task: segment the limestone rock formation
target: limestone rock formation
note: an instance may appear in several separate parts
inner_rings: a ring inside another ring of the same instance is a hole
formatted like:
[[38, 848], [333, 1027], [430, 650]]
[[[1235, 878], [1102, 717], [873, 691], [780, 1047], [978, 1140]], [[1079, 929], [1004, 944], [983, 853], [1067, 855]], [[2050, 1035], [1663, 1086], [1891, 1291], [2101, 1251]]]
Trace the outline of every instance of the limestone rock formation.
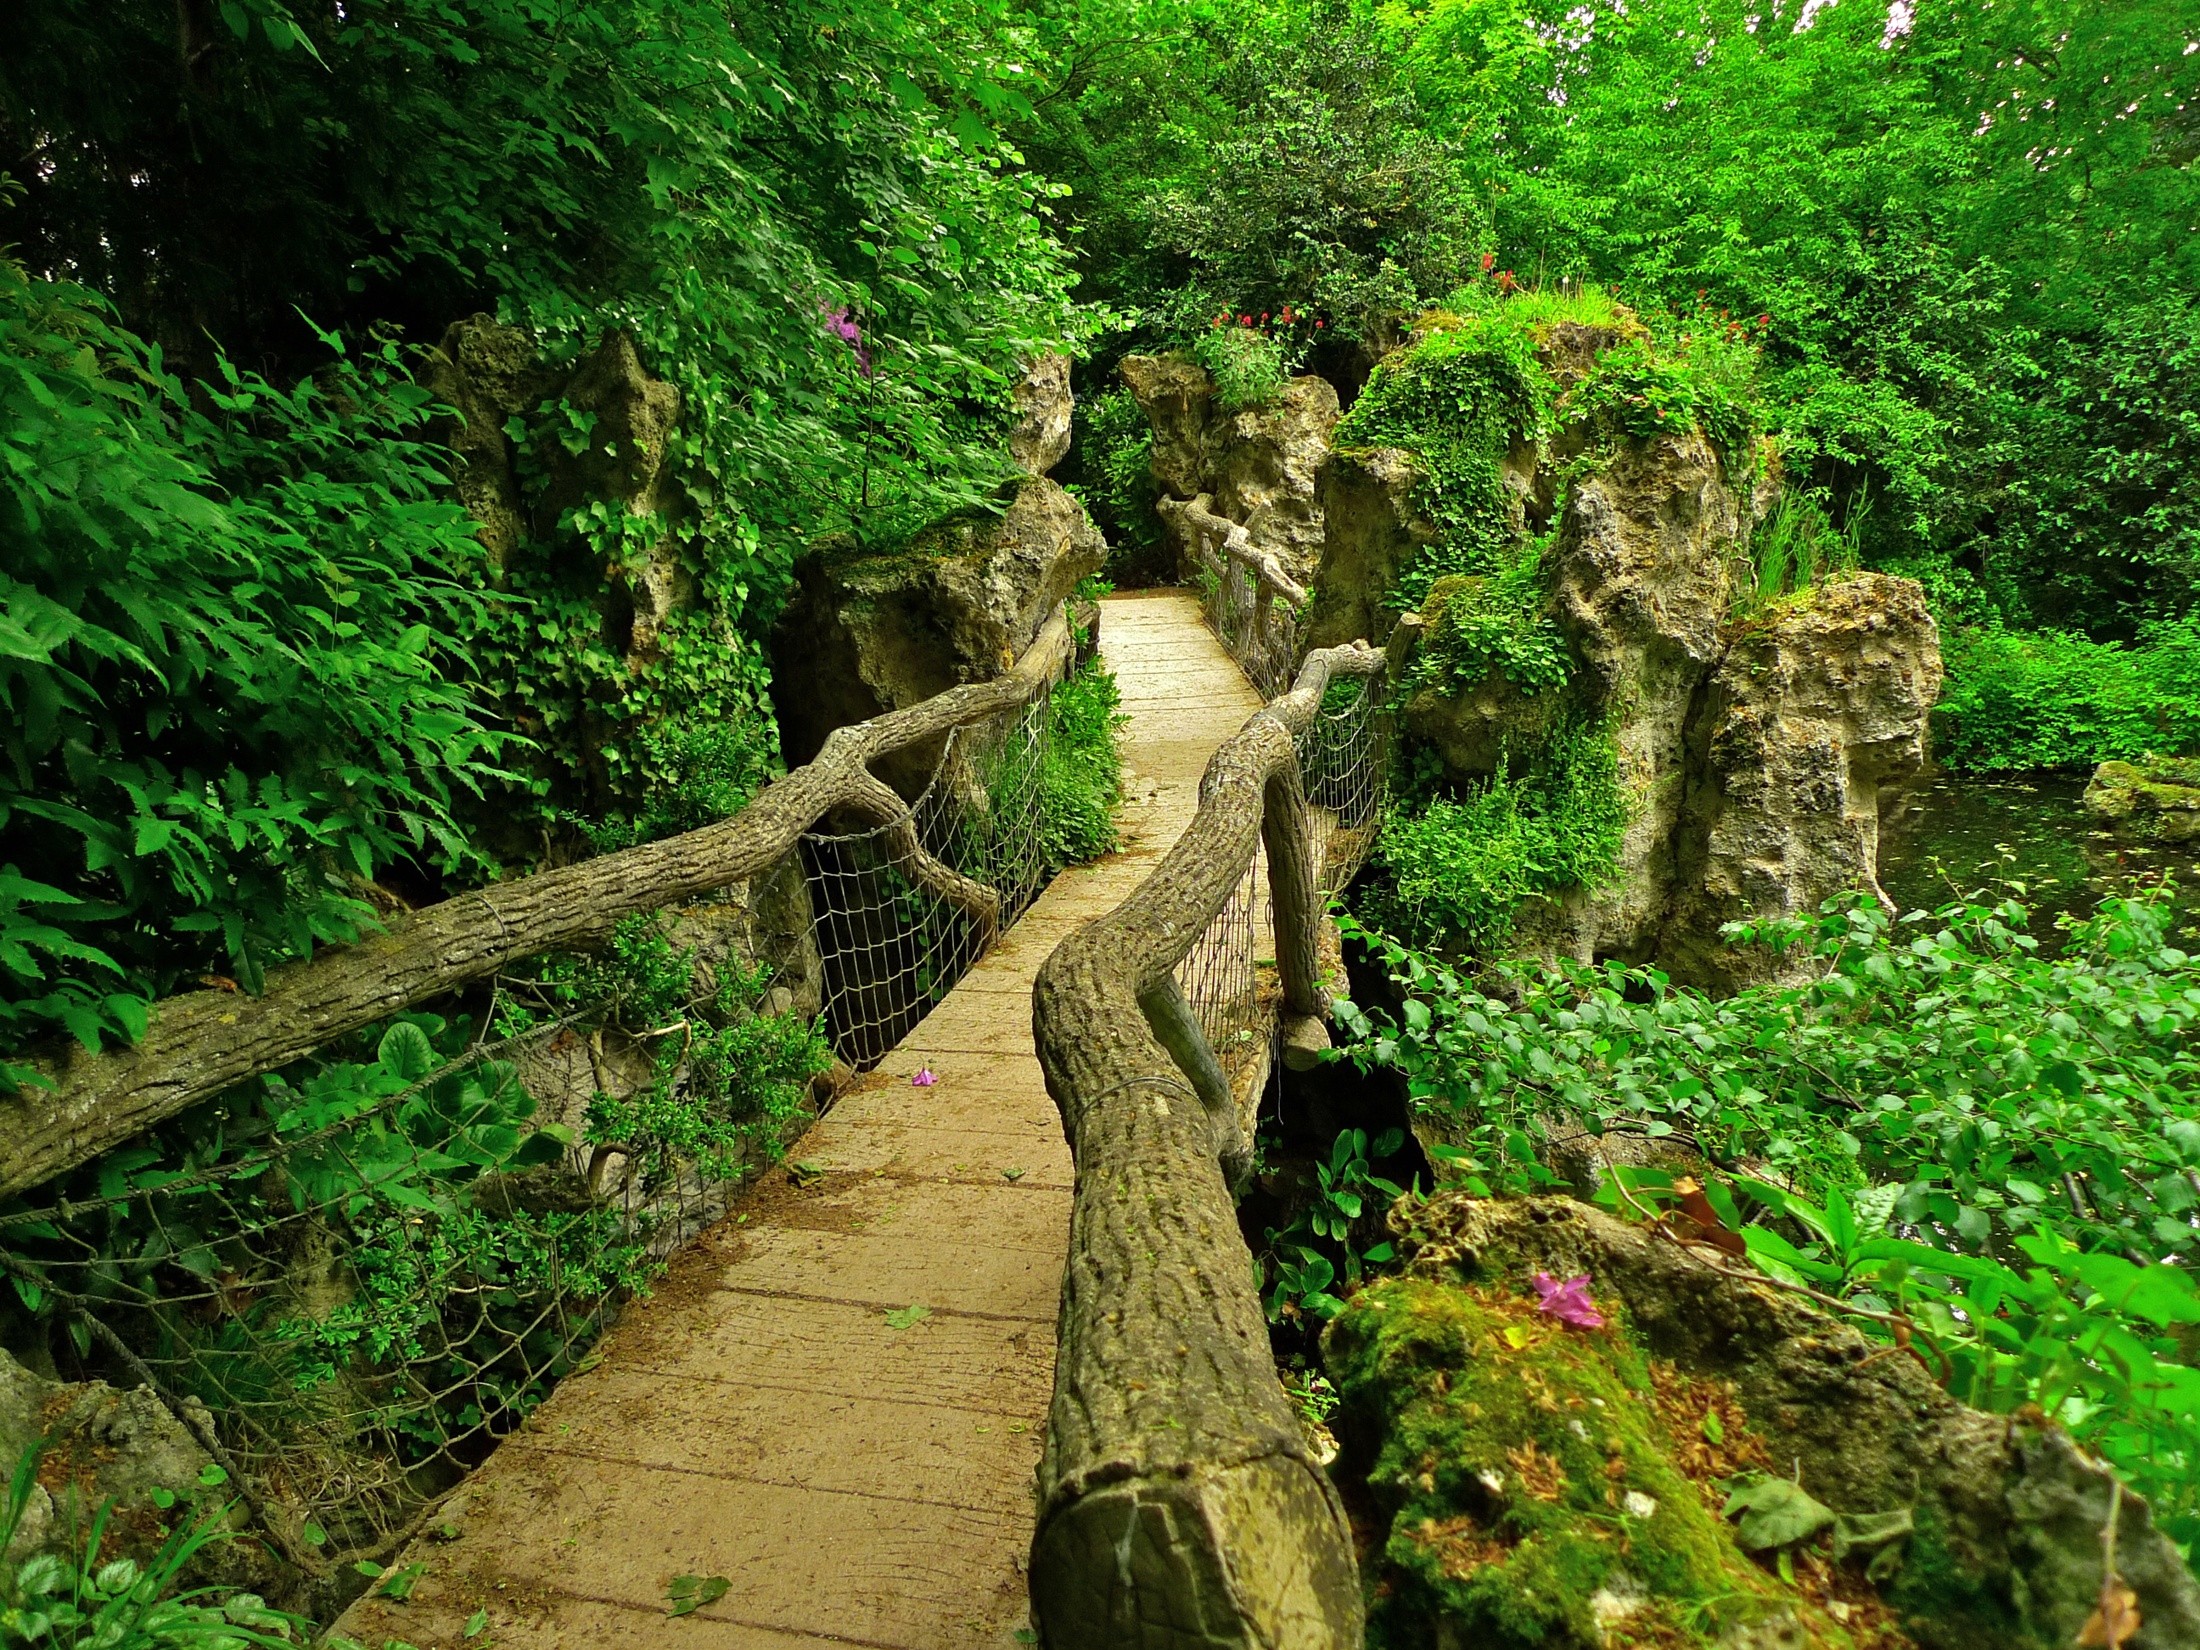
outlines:
[[2178, 845], [2200, 837], [2200, 760], [2185, 758], [2153, 758], [2137, 763], [2112, 760], [2099, 764], [2084, 793], [2083, 803], [2090, 814], [2120, 837]]
[[1018, 468], [1037, 477], [1050, 473], [1066, 454], [1071, 443], [1073, 402], [1068, 356], [1049, 352], [1027, 362], [1011, 393], [1018, 417], [1009, 437], [1010, 456]]
[[[1328, 1331], [1327, 1358], [1346, 1405], [1337, 1418], [1345, 1472], [1363, 1479], [1391, 1534], [1376, 1587], [1394, 1643], [1596, 1645], [1609, 1610], [1643, 1590], [1629, 1565], [1661, 1564], [1672, 1597], [1715, 1590], [1807, 1627], [1813, 1609], [1865, 1627], [1884, 1609], [1922, 1650], [2061, 1650], [2075, 1643], [2102, 1590], [2102, 1530], [2115, 1512], [2117, 1568], [2138, 1599], [2139, 1628], [2128, 1650], [2162, 1650], [2200, 1643], [2200, 1587], [2147, 1508], [2055, 1426], [1964, 1408], [1911, 1357], [1888, 1351], [1743, 1266], [1560, 1197], [1498, 1202], [1451, 1193], [1393, 1212], [1406, 1273], [1360, 1294]], [[1865, 1536], [1877, 1598], [1857, 1559], [1835, 1611], [1824, 1589], [1764, 1587], [1765, 1573], [1706, 1540], [1723, 1500], [1713, 1485], [1754, 1457]], [[1619, 1323], [1586, 1333], [1566, 1330], [1533, 1308], [1535, 1274], [1588, 1278], [1596, 1307]], [[1710, 1643], [1701, 1617], [1647, 1643]], [[1554, 1572], [1586, 1585], [1547, 1588]], [[1603, 1398], [1617, 1384], [1634, 1407]]]
[[[797, 592], [773, 635], [773, 681], [785, 757], [790, 766], [811, 760], [831, 730], [915, 703], [961, 683], [989, 679], [1011, 664], [1077, 582], [1099, 570], [1106, 544], [1078, 501], [1053, 481], [1036, 477], [1017, 484], [1004, 513], [963, 513], [927, 528], [905, 547], [873, 553], [826, 546], [797, 564]], [[929, 757], [917, 751], [901, 771], [882, 765], [882, 774], [897, 782], [929, 771]]]
[[[612, 331], [568, 369], [542, 363], [528, 334], [481, 314], [452, 325], [427, 365], [426, 384], [458, 412], [446, 436], [461, 458], [455, 483], [497, 570], [507, 569], [529, 537], [548, 537], [565, 511], [599, 500], [654, 526], [611, 567], [604, 599], [607, 627], [632, 666], [655, 658], [658, 638], [669, 618], [693, 601], [692, 579], [679, 560], [673, 532], [681, 501], [667, 462], [681, 404], [677, 387], [649, 373], [628, 337]], [[524, 489], [507, 427], [515, 417], [533, 421], [552, 397], [561, 402], [588, 432], [576, 452], [554, 431], [529, 448], [548, 470], [540, 488]]]
[[[1294, 578], [1304, 581], [1321, 555], [1325, 520], [1315, 484], [1341, 411], [1335, 389], [1319, 376], [1299, 376], [1271, 401], [1230, 414], [1218, 407], [1206, 371], [1180, 356], [1130, 356], [1121, 365], [1122, 378], [1147, 415], [1155, 433], [1152, 473], [1166, 495], [1183, 500], [1208, 494], [1215, 513], [1245, 526], [1255, 547], [1275, 554]], [[1187, 550], [1180, 548], [1185, 572], [1194, 571]]]
[[[41, 1377], [0, 1351], [0, 1471], [11, 1471], [27, 1449], [43, 1446], [38, 1477], [13, 1538], [0, 1562], [17, 1562], [34, 1552], [79, 1553], [92, 1517], [109, 1501], [116, 1505], [103, 1555], [143, 1557], [159, 1545], [162, 1520], [150, 1500], [152, 1490], [179, 1491], [192, 1487], [211, 1457], [149, 1387], [120, 1391], [103, 1382], [66, 1383]], [[209, 1436], [213, 1433], [212, 1416], [194, 1399], [186, 1401]]]
[[1690, 979], [1730, 986], [1771, 965], [1769, 957], [1721, 946], [1716, 938], [1722, 922], [1812, 912], [1833, 893], [1861, 886], [1889, 904], [1876, 876], [1881, 813], [1926, 763], [1925, 727], [1943, 679], [1936, 627], [1919, 586], [1911, 580], [1866, 573], [1817, 586], [1744, 629], [1719, 662], [1693, 726], [1674, 895], [1659, 953], [1662, 962]]
[[1360, 637], [1379, 645], [1387, 641], [1399, 615], [1385, 600], [1415, 556], [1438, 536], [1438, 529], [1415, 507], [1414, 494], [1423, 476], [1410, 454], [1392, 447], [1333, 453], [1318, 472], [1317, 495], [1325, 526], [1325, 538], [1315, 579], [1315, 597], [1304, 640], [1309, 649], [1345, 644]]

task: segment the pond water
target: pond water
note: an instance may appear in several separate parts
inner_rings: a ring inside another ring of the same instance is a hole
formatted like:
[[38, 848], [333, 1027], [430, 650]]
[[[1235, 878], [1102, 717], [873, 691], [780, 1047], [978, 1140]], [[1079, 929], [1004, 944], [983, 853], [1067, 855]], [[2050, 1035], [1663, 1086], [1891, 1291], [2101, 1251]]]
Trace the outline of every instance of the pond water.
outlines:
[[2002, 880], [2015, 879], [2027, 885], [2025, 902], [2033, 912], [2031, 930], [2048, 950], [2057, 948], [2055, 919], [2063, 914], [2089, 915], [2102, 897], [2170, 873], [2178, 887], [2179, 931], [2187, 948], [2200, 938], [2200, 853], [2193, 844], [2167, 847], [2119, 841], [2101, 829], [2082, 806], [2085, 775], [1972, 776], [1941, 770], [1910, 792], [1902, 809], [1885, 823], [1880, 850], [1880, 882], [1904, 911], [1934, 907]]

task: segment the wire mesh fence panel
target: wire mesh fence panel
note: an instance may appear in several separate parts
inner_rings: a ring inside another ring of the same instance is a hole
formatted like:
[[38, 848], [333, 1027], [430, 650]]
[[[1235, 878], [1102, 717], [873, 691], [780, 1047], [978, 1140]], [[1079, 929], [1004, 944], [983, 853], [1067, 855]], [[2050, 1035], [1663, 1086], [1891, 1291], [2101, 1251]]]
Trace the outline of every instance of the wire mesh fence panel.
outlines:
[[39, 1349], [57, 1370], [150, 1386], [254, 1506], [264, 1535], [308, 1573], [389, 1553], [428, 1506], [579, 1363], [623, 1299], [702, 1218], [733, 1136], [706, 1143], [632, 1139], [611, 1155], [543, 1112], [520, 1075], [537, 1045], [589, 1037], [612, 1005], [600, 1000], [517, 1035], [440, 1058], [433, 1016], [408, 1016], [355, 1058], [327, 1060], [306, 1077], [259, 1079], [194, 1117], [99, 1162], [91, 1195], [0, 1214], [0, 1253], [13, 1284], [9, 1343]]
[[1237, 557], [1217, 552], [1208, 558], [1209, 580], [1202, 607], [1208, 624], [1264, 698], [1271, 699], [1289, 690], [1297, 661], [1298, 621], [1291, 609], [1263, 590], [1257, 574]]
[[603, 956], [532, 958], [475, 990], [335, 1043], [286, 1071], [254, 1079], [0, 1212], [0, 1343], [53, 1377], [147, 1386], [227, 1474], [266, 1539], [306, 1577], [389, 1558], [439, 1498], [585, 1360], [620, 1307], [727, 1205], [744, 1172], [776, 1159], [834, 1050], [854, 1065], [873, 1063], [976, 961], [982, 935], [969, 916], [919, 885], [889, 843], [911, 825], [924, 853], [994, 892], [1003, 928], [1034, 901], [1047, 876], [1042, 815], [1050, 708], [1044, 692], [1014, 714], [951, 732], [929, 785], [898, 826], [803, 839], [810, 935], [823, 962], [819, 1023], [775, 1003], [768, 972], [733, 955], [702, 958], [680, 925], [697, 909], [630, 919]]
[[1379, 830], [1388, 764], [1387, 727], [1378, 677], [1368, 676], [1333, 682], [1312, 720], [1296, 741], [1304, 789], [1312, 817], [1320, 893], [1326, 898], [1340, 894], [1364, 864]]
[[[837, 1055], [854, 1069], [867, 1070], [883, 1059], [978, 960], [985, 938], [971, 915], [921, 886], [905, 850], [896, 852], [897, 827], [883, 826], [846, 834], [809, 833], [802, 840], [825, 979], [826, 1026]], [[997, 726], [954, 729], [929, 783], [911, 808], [918, 844], [929, 857], [996, 891], [1000, 925], [1004, 929], [1034, 901], [1046, 878], [1040, 826], [1049, 716], [1044, 698]]]
[[[1334, 682], [1311, 721], [1295, 742], [1309, 813], [1320, 893], [1326, 899], [1342, 891], [1365, 861], [1379, 827], [1388, 759], [1379, 678], [1361, 677]], [[1274, 955], [1273, 913], [1264, 852], [1256, 851], [1243, 877], [1177, 969], [1178, 981], [1210, 1045], [1235, 1083], [1265, 1050], [1275, 1025], [1277, 988], [1260, 967]]]

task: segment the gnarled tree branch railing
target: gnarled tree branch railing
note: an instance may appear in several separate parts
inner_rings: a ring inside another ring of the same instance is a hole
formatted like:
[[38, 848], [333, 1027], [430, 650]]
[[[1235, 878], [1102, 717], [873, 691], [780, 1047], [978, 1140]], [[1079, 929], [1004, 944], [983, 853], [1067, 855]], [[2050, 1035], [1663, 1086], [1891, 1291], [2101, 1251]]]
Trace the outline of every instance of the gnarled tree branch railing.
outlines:
[[1256, 714], [1209, 762], [1195, 820], [1146, 882], [1122, 905], [1065, 940], [1042, 967], [1033, 993], [1036, 1047], [1074, 1150], [1077, 1188], [1060, 1314], [1060, 1342], [1030, 1572], [1035, 1617], [1051, 1650], [1139, 1645], [1147, 1650], [1344, 1650], [1361, 1642], [1361, 1605], [1345, 1511], [1281, 1389], [1224, 1162], [1243, 1153], [1242, 1123], [1173, 975], [1266, 846], [1284, 1018], [1322, 1014], [1317, 952], [1322, 869], [1295, 742], [1317, 723], [1332, 679], [1374, 676], [1384, 657], [1358, 643], [1310, 655], [1292, 691]]
[[1255, 546], [1245, 526], [1213, 512], [1211, 495], [1202, 494], [1189, 501], [1161, 499], [1156, 508], [1193, 549], [1204, 570], [1214, 582], [1205, 599], [1208, 622], [1262, 693], [1271, 698], [1285, 692], [1297, 655], [1300, 616], [1310, 593], [1293, 579], [1274, 555]]
[[467, 893], [392, 922], [383, 933], [272, 972], [260, 996], [209, 990], [178, 995], [155, 1005], [146, 1034], [131, 1048], [93, 1054], [78, 1050], [42, 1070], [46, 1083], [0, 1099], [0, 1197], [22, 1191], [65, 1172], [234, 1084], [289, 1064], [337, 1037], [489, 976], [538, 953], [600, 944], [622, 919], [742, 882], [782, 860], [810, 827], [833, 810], [846, 810], [883, 827], [902, 873], [970, 918], [982, 953], [1000, 918], [995, 891], [944, 863], [924, 849], [906, 803], [868, 770], [871, 762], [889, 753], [1013, 711], [1045, 691], [1076, 645], [1067, 613], [1058, 609], [1011, 670], [994, 680], [958, 687], [916, 705], [832, 733], [816, 760], [778, 779], [731, 818], [686, 834]]

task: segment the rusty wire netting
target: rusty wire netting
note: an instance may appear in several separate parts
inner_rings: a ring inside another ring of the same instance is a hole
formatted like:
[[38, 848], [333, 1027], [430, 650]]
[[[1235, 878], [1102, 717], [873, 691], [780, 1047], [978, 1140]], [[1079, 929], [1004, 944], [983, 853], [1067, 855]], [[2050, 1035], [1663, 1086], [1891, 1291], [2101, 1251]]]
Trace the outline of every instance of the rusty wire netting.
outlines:
[[[917, 884], [880, 829], [804, 838], [810, 940], [823, 967], [822, 1031], [773, 1003], [770, 981], [735, 960], [701, 958], [652, 922], [623, 933], [613, 959], [545, 958], [497, 977], [490, 991], [326, 1048], [303, 1066], [248, 1083], [0, 1213], [0, 1338], [36, 1369], [151, 1388], [226, 1472], [266, 1538], [309, 1574], [388, 1557], [430, 1504], [584, 1360], [624, 1299], [723, 1209], [741, 1174], [774, 1156], [828, 1052], [858, 1068], [875, 1062], [976, 960], [980, 940], [969, 919]], [[912, 814], [924, 851], [995, 892], [1004, 928], [1039, 892], [1042, 773], [1050, 718], [1044, 694], [997, 722], [956, 729]]]
[[[1379, 823], [1388, 765], [1380, 677], [1362, 676], [1334, 682], [1312, 720], [1295, 741], [1315, 842], [1318, 888], [1324, 898], [1340, 893], [1365, 861]], [[1257, 850], [1242, 879], [1177, 969], [1178, 981], [1213, 1050], [1235, 1084], [1259, 1068], [1274, 1027], [1276, 1003], [1262, 968], [1274, 959], [1273, 921], [1264, 852]]]

